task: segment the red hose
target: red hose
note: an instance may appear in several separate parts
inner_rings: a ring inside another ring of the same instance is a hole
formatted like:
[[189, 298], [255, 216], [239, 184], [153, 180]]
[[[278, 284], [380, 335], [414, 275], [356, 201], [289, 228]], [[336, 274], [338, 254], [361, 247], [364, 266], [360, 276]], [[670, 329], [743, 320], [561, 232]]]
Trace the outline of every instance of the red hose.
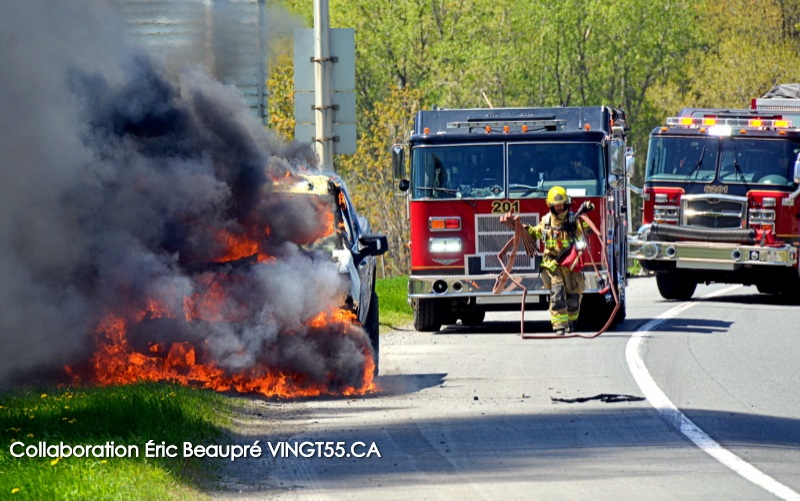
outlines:
[[[513, 216], [509, 214], [501, 217], [501, 223], [508, 225], [509, 221], [513, 221], [514, 235], [500, 251], [497, 256], [503, 270], [498, 276], [493, 291], [494, 295], [504, 291], [513, 290], [514, 286], [518, 286], [522, 289], [521, 318], [520, 325], [520, 334], [523, 339], [557, 339], [578, 337], [589, 339], [598, 337], [609, 328], [620, 307], [620, 303], [612, 275], [609, 270], [608, 277], [609, 285], [615, 302], [615, 306], [606, 324], [596, 333], [592, 335], [586, 335], [575, 333], [565, 335], [545, 334], [526, 334], [524, 330], [524, 318], [527, 293], [527, 288], [518, 280], [511, 273], [521, 239], [530, 257], [534, 257], [534, 248], [530, 243], [525, 241], [526, 238], [530, 239], [530, 235], [528, 234], [518, 216]], [[601, 235], [594, 224], [588, 217], [581, 215], [580, 219], [587, 223], [596, 236], [602, 247]], [[602, 262], [608, 271], [606, 252], [601, 252]], [[511, 254], [506, 265], [505, 257], [511, 247]], [[597, 264], [593, 262], [596, 275], [600, 276]], [[512, 281], [514, 285], [505, 287], [508, 280]]]

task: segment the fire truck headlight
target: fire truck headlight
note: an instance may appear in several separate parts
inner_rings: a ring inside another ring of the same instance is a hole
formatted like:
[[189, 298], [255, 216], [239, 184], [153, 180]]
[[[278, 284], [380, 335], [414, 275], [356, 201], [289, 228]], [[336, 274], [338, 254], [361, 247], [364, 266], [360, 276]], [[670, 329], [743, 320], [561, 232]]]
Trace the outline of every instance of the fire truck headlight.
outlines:
[[[679, 211], [678, 207], [668, 206], [654, 206], [654, 213], [653, 218], [658, 222], [670, 222], [674, 223], [678, 222], [679, 216]], [[687, 210], [687, 216], [691, 212]]]
[[462, 249], [462, 242], [460, 238], [431, 238], [429, 241], [429, 251], [432, 253], [459, 253]]
[[750, 223], [755, 225], [764, 224], [771, 225], [775, 220], [776, 215], [775, 210], [769, 209], [749, 209]]

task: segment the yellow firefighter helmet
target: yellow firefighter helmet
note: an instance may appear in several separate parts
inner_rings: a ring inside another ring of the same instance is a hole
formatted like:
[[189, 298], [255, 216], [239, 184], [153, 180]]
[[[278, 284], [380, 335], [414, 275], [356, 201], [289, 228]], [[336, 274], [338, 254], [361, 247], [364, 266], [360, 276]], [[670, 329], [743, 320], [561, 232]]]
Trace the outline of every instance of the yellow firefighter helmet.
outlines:
[[560, 186], [553, 186], [549, 191], [547, 195], [546, 202], [549, 207], [553, 207], [554, 205], [561, 204], [569, 205], [571, 202], [570, 198], [564, 188]]

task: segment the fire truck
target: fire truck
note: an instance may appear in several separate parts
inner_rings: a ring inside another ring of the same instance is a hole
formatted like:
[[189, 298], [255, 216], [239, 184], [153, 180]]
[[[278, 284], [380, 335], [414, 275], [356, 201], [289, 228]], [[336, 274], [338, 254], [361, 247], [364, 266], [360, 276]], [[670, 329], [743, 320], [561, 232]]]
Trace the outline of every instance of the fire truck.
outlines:
[[[499, 221], [504, 213], [518, 214], [522, 222], [534, 226], [548, 211], [545, 198], [551, 187], [564, 186], [575, 210], [585, 201], [591, 201], [597, 208], [588, 215], [600, 234], [591, 236], [584, 271], [586, 286], [579, 322], [587, 326], [606, 325], [616, 305], [608, 291], [612, 283], [620, 304], [610, 325], [615, 325], [625, 318], [627, 181], [632, 168], [632, 149], [626, 148], [627, 129], [624, 110], [598, 106], [588, 107], [450, 109], [418, 111], [408, 143], [393, 146], [393, 170], [401, 190], [407, 192], [411, 259], [407, 298], [414, 309], [414, 325], [417, 331], [434, 331], [460, 320], [463, 326], [481, 325], [487, 311], [519, 310], [522, 306], [523, 288], [513, 286], [495, 294], [493, 288], [502, 269], [499, 253], [515, 233]], [[521, 243], [512, 262], [508, 263], [514, 277], [526, 289], [526, 308], [547, 309], [550, 293], [543, 285], [539, 268], [541, 256], [525, 254]]]
[[629, 255], [640, 262], [644, 270], [654, 272], [659, 292], [664, 299], [687, 300], [693, 295], [698, 283], [732, 283], [756, 286], [760, 293], [796, 295], [800, 292], [798, 257], [800, 202], [800, 100], [769, 97], [754, 100], [750, 109], [725, 109], [687, 108], [650, 133], [643, 194], [643, 225], [629, 243]]

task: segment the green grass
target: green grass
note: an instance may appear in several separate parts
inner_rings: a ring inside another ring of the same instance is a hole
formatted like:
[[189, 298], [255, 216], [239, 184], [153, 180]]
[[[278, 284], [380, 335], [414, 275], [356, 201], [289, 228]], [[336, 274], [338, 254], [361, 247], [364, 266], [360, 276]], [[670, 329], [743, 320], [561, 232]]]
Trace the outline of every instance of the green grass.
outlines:
[[[226, 444], [224, 427], [236, 401], [215, 392], [157, 383], [143, 383], [129, 386], [98, 388], [26, 388], [0, 393], [0, 499], [191, 499], [206, 498], [200, 487], [212, 480], [214, 462], [196, 458], [183, 458], [182, 444], [187, 441], [197, 445]], [[138, 446], [140, 457], [15, 457], [11, 455], [11, 443], [18, 442], [35, 446], [41, 441], [50, 446], [62, 443], [69, 446], [103, 446], [114, 441], [114, 446]], [[380, 300], [380, 319], [383, 326], [400, 327], [413, 322], [413, 312], [407, 301], [407, 276], [377, 280], [376, 287]], [[178, 445], [178, 457], [144, 457], [146, 444], [152, 440], [157, 444]]]
[[380, 324], [389, 327], [399, 327], [407, 325], [413, 322], [413, 311], [407, 300], [408, 294], [408, 276], [399, 276], [390, 278], [378, 279], [376, 283], [376, 291], [379, 297], [380, 315]]
[[634, 277], [639, 275], [641, 273], [642, 269], [641, 263], [637, 260], [629, 260], [630, 265], [627, 270], [629, 275]]
[[[209, 474], [201, 459], [183, 457], [182, 442], [206, 445], [218, 443], [230, 404], [224, 396], [213, 392], [161, 384], [148, 383], [121, 387], [74, 389], [29, 389], [0, 394], [0, 498], [39, 499], [132, 499], [199, 498], [203, 496], [191, 486], [206, 482]], [[13, 457], [10, 446], [14, 442], [23, 442], [26, 446], [35, 445], [41, 441], [51, 444], [103, 446], [113, 441], [115, 445], [134, 445], [139, 447], [139, 457]], [[177, 445], [178, 456], [174, 458], [144, 458], [146, 443], [151, 440], [158, 444]]]

